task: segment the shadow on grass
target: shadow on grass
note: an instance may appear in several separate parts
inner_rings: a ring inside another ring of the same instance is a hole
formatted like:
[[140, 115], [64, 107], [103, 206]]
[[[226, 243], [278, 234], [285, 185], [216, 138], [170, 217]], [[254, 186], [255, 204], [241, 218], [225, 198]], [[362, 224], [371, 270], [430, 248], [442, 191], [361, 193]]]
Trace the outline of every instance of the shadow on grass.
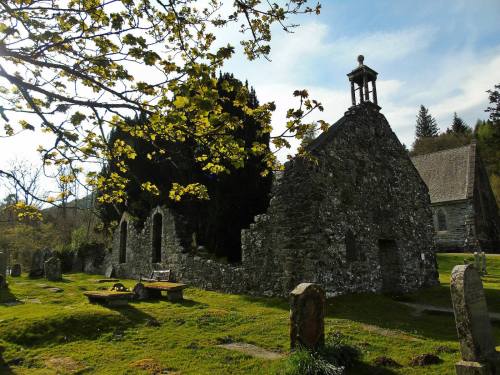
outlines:
[[354, 367], [346, 369], [346, 375], [394, 375], [398, 373], [388, 368], [380, 367], [361, 362], [357, 362]]
[[0, 288], [0, 304], [4, 303], [15, 302], [17, 301], [17, 299], [15, 295], [12, 292], [9, 287], [5, 288]]
[[47, 316], [36, 319], [24, 320], [18, 320], [7, 328], [0, 330], [1, 337], [6, 341], [29, 347], [46, 346], [52, 344], [64, 343], [83, 339], [90, 340], [94, 340], [107, 333], [126, 330], [156, 320], [152, 316], [138, 309], [131, 305], [115, 307], [111, 306], [101, 306], [104, 308], [97, 308], [97, 304], [95, 309], [91, 308], [85, 308], [78, 311], [68, 311], [62, 310], [58, 315]]

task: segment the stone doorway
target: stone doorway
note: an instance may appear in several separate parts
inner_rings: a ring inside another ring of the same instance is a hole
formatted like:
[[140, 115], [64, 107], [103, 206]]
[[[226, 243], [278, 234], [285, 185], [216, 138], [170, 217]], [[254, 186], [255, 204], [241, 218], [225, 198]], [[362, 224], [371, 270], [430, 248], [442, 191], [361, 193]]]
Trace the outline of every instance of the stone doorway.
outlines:
[[392, 294], [400, 292], [400, 286], [401, 266], [399, 256], [399, 251], [395, 240], [389, 239], [379, 239], [378, 243], [379, 249], [379, 258], [381, 270], [382, 284], [382, 293]]

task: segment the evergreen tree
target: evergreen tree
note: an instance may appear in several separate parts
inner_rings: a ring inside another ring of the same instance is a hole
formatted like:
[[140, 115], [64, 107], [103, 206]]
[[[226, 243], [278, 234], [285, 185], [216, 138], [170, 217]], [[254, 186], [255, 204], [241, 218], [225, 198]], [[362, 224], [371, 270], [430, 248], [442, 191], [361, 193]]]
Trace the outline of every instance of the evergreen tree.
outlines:
[[490, 105], [485, 111], [490, 113], [490, 120], [497, 124], [500, 124], [500, 84], [496, 84], [498, 85], [495, 85], [495, 90], [489, 90], [487, 91], [489, 95]]
[[416, 138], [434, 137], [438, 135], [438, 129], [436, 121], [429, 113], [427, 108], [421, 104], [420, 110], [417, 116], [416, 129]]
[[473, 131], [472, 130], [460, 117], [458, 117], [456, 112], [454, 112], [454, 115], [451, 127], [447, 129], [447, 133], [464, 134], [469, 134]]
[[[103, 222], [118, 221], [124, 210], [143, 221], [156, 205], [166, 205], [176, 213], [176, 228], [183, 246], [189, 250], [195, 233], [197, 245], [202, 245], [217, 256], [226, 258], [234, 263], [241, 259], [241, 229], [248, 228], [255, 215], [265, 212], [268, 207], [272, 176], [261, 176], [265, 161], [263, 154], [255, 154], [250, 151], [256, 142], [269, 145], [270, 137], [268, 133], [261, 130], [261, 123], [251, 114], [247, 114], [232, 102], [238, 98], [245, 101], [250, 108], [257, 109], [259, 105], [255, 91], [229, 74], [219, 75], [217, 86], [225, 115], [241, 118], [242, 126], [232, 130], [232, 135], [240, 141], [240, 146], [249, 154], [240, 168], [227, 165], [231, 173], [213, 174], [203, 169], [201, 165], [194, 162], [196, 153], [201, 153], [200, 146], [191, 141], [181, 142], [162, 143], [161, 147], [169, 156], [168, 160], [147, 157], [156, 149], [150, 143], [138, 138], [131, 137], [129, 133], [116, 129], [110, 134], [110, 144], [119, 139], [132, 146], [137, 152], [135, 159], [127, 160], [128, 172], [123, 175], [130, 181], [126, 189], [128, 199], [120, 205], [100, 204], [100, 215]], [[160, 191], [168, 191], [174, 182], [184, 183], [192, 181], [202, 184], [207, 187], [210, 200], [186, 199], [176, 202], [165, 195], [154, 196], [142, 189], [140, 185], [149, 180], [158, 187]], [[101, 174], [108, 175], [113, 172], [123, 174], [111, 164]], [[147, 122], [146, 118], [131, 121], [131, 125], [135, 122]]]

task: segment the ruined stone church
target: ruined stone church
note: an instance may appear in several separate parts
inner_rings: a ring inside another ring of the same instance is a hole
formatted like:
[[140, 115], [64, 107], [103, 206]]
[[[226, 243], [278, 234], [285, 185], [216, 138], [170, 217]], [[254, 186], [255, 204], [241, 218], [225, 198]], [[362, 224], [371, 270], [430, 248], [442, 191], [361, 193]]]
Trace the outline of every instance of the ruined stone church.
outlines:
[[460, 147], [422, 155], [414, 156], [412, 161], [428, 187], [432, 206], [436, 244], [439, 251], [479, 251], [496, 252], [500, 251], [500, 223], [496, 201], [493, 195], [487, 174], [482, 162], [474, 140], [472, 144]]
[[256, 216], [253, 223], [241, 231], [241, 263], [225, 264], [205, 257], [182, 246], [177, 233], [175, 213], [163, 207], [154, 208], [141, 230], [136, 229], [130, 216], [125, 212], [113, 238], [113, 249], [106, 259], [106, 264], [120, 277], [138, 277], [149, 274], [153, 269], [170, 269], [175, 280], [202, 288], [245, 294], [285, 296], [300, 282], [313, 282], [322, 285], [329, 296], [353, 292], [403, 293], [438, 283], [433, 241], [433, 220], [427, 188], [378, 106], [376, 88], [377, 73], [364, 64], [360, 55], [358, 67], [347, 75], [351, 84], [352, 105], [341, 119], [308, 145], [309, 150], [317, 162], [298, 157], [286, 163], [284, 171], [275, 179], [267, 212]]

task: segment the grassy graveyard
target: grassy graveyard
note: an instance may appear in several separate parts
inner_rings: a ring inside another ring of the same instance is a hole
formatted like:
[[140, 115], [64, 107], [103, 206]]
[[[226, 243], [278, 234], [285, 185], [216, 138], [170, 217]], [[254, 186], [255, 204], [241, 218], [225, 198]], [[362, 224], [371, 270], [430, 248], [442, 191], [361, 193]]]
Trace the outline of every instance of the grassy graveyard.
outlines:
[[[4, 347], [3, 356], [5, 374], [214, 374], [286, 374], [291, 367], [287, 353], [289, 349], [288, 327], [289, 307], [287, 300], [222, 294], [191, 288], [185, 289], [183, 302], [173, 303], [167, 301], [133, 302], [128, 306], [111, 308], [88, 303], [82, 292], [112, 286], [95, 282], [101, 277], [81, 274], [66, 274], [62, 282], [49, 282], [43, 279], [30, 280], [24, 275], [19, 278], [9, 278], [10, 288], [0, 292], [0, 345]], [[459, 358], [458, 345], [453, 316], [447, 313], [419, 313], [401, 302], [451, 307], [449, 291], [449, 276], [453, 265], [463, 262], [464, 254], [439, 254], [439, 262], [441, 286], [396, 299], [378, 295], [349, 295], [329, 300], [326, 333], [340, 332], [345, 343], [360, 349], [361, 355], [360, 362], [349, 370], [349, 374], [454, 374], [454, 364]], [[490, 311], [500, 313], [500, 256], [488, 256], [488, 274], [483, 280]], [[281, 359], [267, 360], [219, 347], [230, 342], [246, 342], [284, 355]], [[424, 353], [436, 354], [442, 363], [428, 366], [410, 366], [411, 358]], [[394, 360], [400, 366], [384, 367], [379, 364], [382, 356]], [[495, 336], [500, 344], [500, 323], [494, 323]], [[120, 280], [130, 288], [136, 283], [132, 280]]]

